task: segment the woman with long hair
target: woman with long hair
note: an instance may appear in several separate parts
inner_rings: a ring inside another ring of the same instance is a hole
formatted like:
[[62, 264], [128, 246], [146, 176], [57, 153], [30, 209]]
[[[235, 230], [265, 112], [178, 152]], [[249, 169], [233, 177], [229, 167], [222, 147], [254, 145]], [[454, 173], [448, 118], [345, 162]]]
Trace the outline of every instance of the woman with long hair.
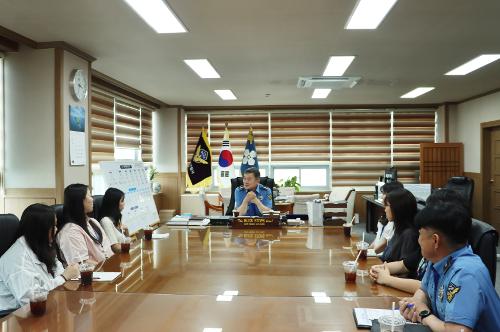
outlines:
[[[394, 234], [383, 253], [381, 259], [387, 262], [400, 261], [417, 252], [420, 253], [420, 247], [418, 243], [418, 231], [414, 225], [414, 219], [417, 213], [417, 203], [413, 194], [409, 191], [405, 189], [400, 189], [389, 192], [384, 199], [385, 212], [388, 220], [394, 221]], [[416, 273], [416, 266], [415, 270], [410, 272], [413, 274]], [[420, 262], [420, 257], [415, 260]]]
[[113, 252], [119, 253], [121, 249], [121, 243], [125, 241], [128, 234], [128, 230], [126, 226], [121, 223], [122, 216], [121, 212], [125, 205], [124, 201], [125, 195], [121, 190], [112, 187], [107, 189], [103, 197], [102, 204], [99, 214], [99, 218], [101, 225], [110, 241]]
[[63, 284], [68, 280], [79, 276], [78, 264], [69, 265], [65, 270], [57, 258], [56, 249], [54, 240], [57, 229], [55, 212], [51, 207], [41, 204], [34, 204], [27, 207], [22, 214], [15, 242], [0, 259], [0, 310], [3, 311], [18, 308], [28, 303], [31, 292], [38, 288], [47, 292]]
[[93, 211], [93, 199], [87, 186], [83, 184], [72, 184], [65, 188], [64, 195], [63, 217], [57, 236], [57, 242], [61, 251], [62, 259], [68, 264], [79, 262], [87, 261], [92, 264], [96, 264], [103, 261], [113, 255], [108, 237], [100, 225], [95, 219], [88, 217], [88, 214]]

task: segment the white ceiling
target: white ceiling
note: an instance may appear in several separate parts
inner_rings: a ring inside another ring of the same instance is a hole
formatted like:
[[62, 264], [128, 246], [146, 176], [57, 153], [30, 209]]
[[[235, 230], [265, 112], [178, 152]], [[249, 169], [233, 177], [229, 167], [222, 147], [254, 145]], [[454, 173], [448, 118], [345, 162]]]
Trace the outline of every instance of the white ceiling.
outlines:
[[[0, 24], [38, 42], [49, 41], [65, 41], [96, 57], [93, 68], [169, 104], [194, 106], [201, 105], [344, 104], [433, 103], [459, 100], [500, 87], [500, 60], [464, 77], [447, 77], [444, 73], [482, 53], [500, 53], [500, 0], [399, 0], [377, 30], [343, 30], [344, 26], [355, 4], [354, 0], [167, 0], [190, 33], [158, 35], [121, 0], [0, 0]], [[321, 75], [330, 55], [354, 55], [358, 56], [344, 75], [364, 77], [362, 82], [352, 89], [331, 93], [327, 99], [311, 100], [311, 90], [296, 88], [298, 76]], [[208, 58], [223, 78], [204, 80], [199, 78], [182, 62], [186, 58]], [[418, 86], [436, 86], [435, 90], [415, 100], [399, 99], [401, 95]], [[232, 89], [239, 99], [235, 101], [221, 101], [213, 89]]]

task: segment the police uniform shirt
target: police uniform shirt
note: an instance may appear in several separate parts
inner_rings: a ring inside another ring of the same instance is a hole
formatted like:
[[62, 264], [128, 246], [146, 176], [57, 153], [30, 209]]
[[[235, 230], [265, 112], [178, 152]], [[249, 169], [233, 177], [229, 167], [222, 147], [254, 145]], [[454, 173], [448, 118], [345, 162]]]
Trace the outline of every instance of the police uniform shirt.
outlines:
[[478, 255], [474, 255], [470, 246], [465, 246], [435, 264], [429, 263], [421, 285], [422, 290], [427, 294], [429, 305], [433, 314], [437, 316], [441, 321], [462, 325], [478, 331], [500, 331], [500, 299], [493, 285], [488, 271]]
[[[263, 205], [271, 209], [272, 209], [272, 194], [271, 190], [267, 187], [263, 186], [263, 185], [259, 183], [255, 191], [256, 196], [258, 200], [260, 200]], [[248, 192], [243, 186], [241, 186], [235, 189], [235, 207], [238, 208], [242, 203]], [[249, 202], [247, 210], [243, 215], [250, 216], [262, 216], [262, 214], [254, 202]]]

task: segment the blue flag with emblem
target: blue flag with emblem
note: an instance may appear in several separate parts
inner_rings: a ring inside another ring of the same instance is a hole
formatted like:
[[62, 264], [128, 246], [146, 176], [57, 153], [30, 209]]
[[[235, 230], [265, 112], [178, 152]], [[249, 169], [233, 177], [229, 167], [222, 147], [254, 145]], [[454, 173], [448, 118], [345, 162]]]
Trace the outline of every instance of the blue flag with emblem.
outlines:
[[240, 172], [241, 170], [241, 176], [243, 176], [244, 172], [249, 168], [253, 167], [259, 169], [258, 162], [257, 153], [252, 128], [250, 127], [245, 148], [243, 155], [243, 159], [241, 165]]

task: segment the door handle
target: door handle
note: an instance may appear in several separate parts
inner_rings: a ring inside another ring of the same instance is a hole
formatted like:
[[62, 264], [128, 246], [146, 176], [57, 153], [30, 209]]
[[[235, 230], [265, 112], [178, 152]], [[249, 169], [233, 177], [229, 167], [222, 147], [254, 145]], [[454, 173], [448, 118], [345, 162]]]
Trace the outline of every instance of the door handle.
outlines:
[[494, 179], [490, 179], [489, 181], [490, 183], [494, 183]]

